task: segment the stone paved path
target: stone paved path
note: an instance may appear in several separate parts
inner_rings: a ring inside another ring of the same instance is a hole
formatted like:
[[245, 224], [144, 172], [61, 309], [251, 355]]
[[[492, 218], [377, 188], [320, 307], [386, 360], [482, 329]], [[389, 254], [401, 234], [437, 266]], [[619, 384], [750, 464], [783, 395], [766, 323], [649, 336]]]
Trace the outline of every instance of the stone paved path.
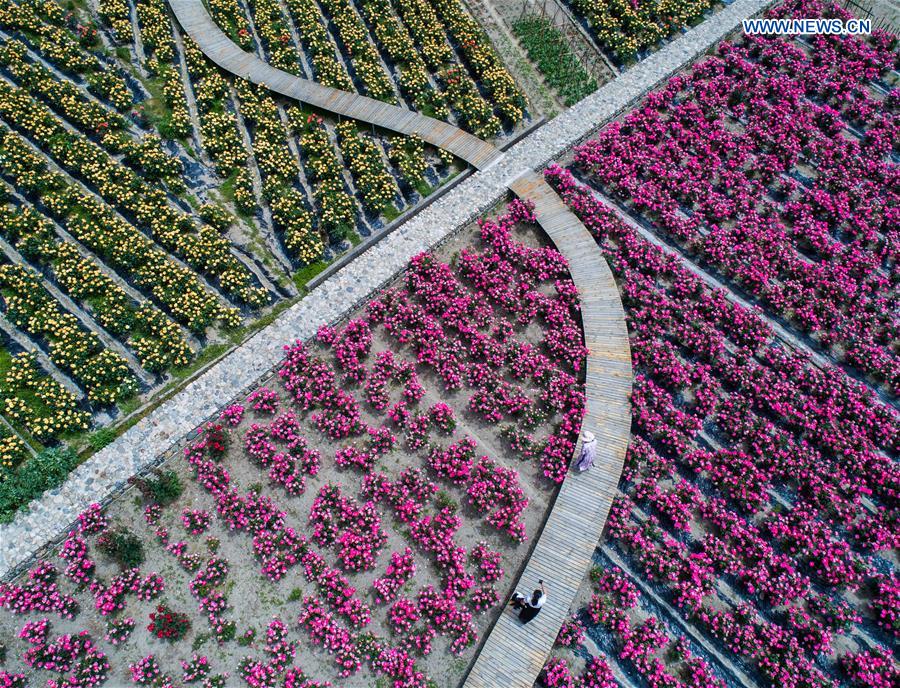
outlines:
[[[537, 201], [539, 218], [551, 236], [555, 234], [569, 256], [576, 283], [585, 296], [585, 341], [591, 350], [588, 378], [588, 423], [620, 431], [614, 418], [621, 416], [627, 393], [620, 326], [613, 322], [622, 308], [617, 296], [608, 301], [607, 267], [595, 248], [594, 258], [586, 252], [588, 244], [577, 236], [585, 229], [571, 220], [545, 193], [554, 194], [531, 170], [538, 170], [590, 135], [596, 128], [633, 105], [647, 91], [703, 53], [741, 24], [741, 20], [762, 11], [771, 0], [738, 0], [638, 64], [521, 141], [501, 156], [480, 161], [483, 167], [348, 265], [174, 396], [163, 403], [74, 471], [64, 485], [33, 502], [11, 524], [0, 526], [0, 578], [12, 575], [52, 540], [61, 536], [90, 502], [108, 499], [130, 477], [176, 446], [227, 403], [243, 395], [281, 360], [285, 343], [311, 338], [321, 324], [337, 322], [397, 275], [413, 255], [434, 247], [500, 202], [512, 188]], [[519, 585], [526, 590], [541, 576], [552, 586], [548, 608], [523, 633], [505, 611], [484, 643], [482, 669], [474, 664], [470, 686], [531, 686], [556, 632], [550, 628], [567, 611], [566, 588], [585, 573], [605, 517], [606, 491], [615, 491], [625, 444], [600, 435], [601, 443], [607, 445], [592, 474], [567, 478], [539, 542]], [[492, 679], [489, 658], [518, 654], [528, 656], [523, 665], [503, 667]], [[593, 540], [570, 547], [575, 523], [590, 529]], [[171, 0], [200, 6], [202, 0]], [[596, 292], [588, 282], [598, 281]]]

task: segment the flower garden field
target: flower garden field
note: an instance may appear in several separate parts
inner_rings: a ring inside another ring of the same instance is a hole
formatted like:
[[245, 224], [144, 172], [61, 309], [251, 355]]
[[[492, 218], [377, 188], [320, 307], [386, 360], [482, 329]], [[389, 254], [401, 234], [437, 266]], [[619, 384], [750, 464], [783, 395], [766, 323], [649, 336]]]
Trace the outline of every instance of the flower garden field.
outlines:
[[54, 680], [70, 685], [178, 685], [323, 686], [456, 686], [472, 657], [478, 640], [506, 596], [571, 456], [584, 408], [584, 393], [577, 377], [584, 363], [575, 293], [562, 255], [545, 245], [527, 205], [516, 201], [501, 215], [452, 240], [437, 253], [414, 257], [404, 275], [338, 328], [322, 327], [314, 342], [290, 344], [274, 376], [202, 428], [183, 454], [142, 479], [104, 510], [90, 508], [57, 552], [0, 590], [0, 635], [6, 644], [5, 685]]
[[[178, 383], [269, 319], [332, 260], [385, 227], [463, 169], [453, 156], [426, 146], [418, 137], [383, 134], [272, 98], [266, 90], [220, 72], [179, 29], [163, 0], [94, 0], [59, 4], [54, 0], [11, 0], [0, 7], [0, 330], [4, 352], [0, 356], [0, 483], [0, 518], [7, 518], [36, 491], [9, 487], [22, 463], [46, 446], [69, 444], [80, 450], [100, 447], [115, 435], [102, 429], [112, 418], [119, 421], [162, 389]], [[290, 73], [441, 117], [486, 137], [507, 137], [528, 122], [525, 100], [476, 23], [455, 0], [432, 5], [417, 0], [333, 2], [213, 0], [212, 16], [240, 45]]]
[[[864, 39], [820, 36], [800, 39], [740, 36], [646, 97], [642, 104], [577, 149], [569, 166], [548, 169], [547, 178], [594, 236], [617, 276], [628, 317], [635, 374], [631, 447], [603, 541], [541, 684], [549, 687], [778, 685], [800, 687], [841, 685], [886, 688], [900, 681], [896, 651], [900, 628], [898, 488], [898, 269], [898, 40], [883, 32]], [[771, 16], [814, 16], [843, 12], [815, 2], [794, 2], [772, 9]]]

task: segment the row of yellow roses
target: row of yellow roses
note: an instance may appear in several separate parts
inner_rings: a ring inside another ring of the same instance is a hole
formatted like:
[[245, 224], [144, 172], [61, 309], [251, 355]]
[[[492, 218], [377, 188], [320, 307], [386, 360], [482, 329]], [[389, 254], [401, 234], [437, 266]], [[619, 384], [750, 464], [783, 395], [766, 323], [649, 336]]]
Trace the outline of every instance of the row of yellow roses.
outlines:
[[132, 171], [112, 158], [98, 146], [82, 135], [66, 130], [53, 113], [23, 90], [0, 82], [0, 115], [28, 134], [45, 152], [72, 175], [80, 178], [96, 190], [105, 201], [128, 217], [132, 218], [166, 249], [181, 257], [196, 270], [217, 280], [224, 293], [253, 307], [264, 304], [268, 297], [266, 290], [253, 284], [253, 275], [231, 252], [230, 243], [212, 228], [205, 226], [197, 227], [190, 216], [170, 205], [163, 191], [152, 187]]
[[321, 13], [314, 0], [286, 0], [286, 4], [297, 27], [302, 41], [312, 57], [316, 81], [330, 87], [354, 93], [353, 85], [343, 65], [335, 59], [334, 47], [321, 20]]
[[462, 127], [479, 136], [489, 138], [497, 134], [502, 126], [499, 120], [494, 114], [492, 106], [482, 97], [475, 83], [465, 69], [457, 63], [455, 55], [447, 40], [443, 24], [432, 6], [421, 0], [394, 0], [395, 8], [419, 46], [430, 69], [438, 75], [443, 91], [440, 103], [434, 114], [439, 117], [449, 116], [448, 104], [456, 114]]
[[172, 64], [175, 59], [175, 45], [166, 8], [163, 0], [135, 0], [136, 9], [142, 44], [145, 55], [148, 59], [146, 65], [152, 73], [157, 73], [162, 65]]
[[289, 113], [293, 128], [299, 135], [300, 146], [306, 158], [306, 166], [318, 209], [317, 215], [320, 228], [334, 238], [344, 237], [354, 228], [357, 211], [357, 205], [352, 195], [347, 192], [339, 161], [332, 142], [321, 118], [314, 115], [307, 115], [297, 108], [292, 108]]
[[94, 258], [83, 256], [75, 245], [58, 237], [51, 224], [30, 206], [5, 205], [0, 208], [0, 233], [27, 259], [37, 266], [47, 269], [61, 290], [88, 310], [105, 330], [124, 341], [133, 349], [142, 366], [152, 372], [188, 364], [192, 354], [178, 326], [150, 303], [138, 304], [108, 275]]
[[200, 130], [203, 146], [215, 164], [217, 172], [224, 178], [232, 177], [234, 181], [234, 202], [242, 212], [251, 213], [256, 210], [257, 204], [248, 167], [248, 154], [238, 132], [236, 117], [226, 104], [230, 96], [227, 82], [190, 39], [185, 37], [185, 57], [200, 121]]
[[414, 103], [419, 110], [425, 109], [438, 110], [441, 106], [440, 97], [431, 86], [424, 61], [417, 51], [415, 45], [406, 28], [397, 18], [391, 9], [390, 0], [362, 0], [359, 4], [361, 11], [371, 27], [375, 37], [389, 56], [398, 66], [400, 74], [399, 81], [401, 89]]
[[29, 454], [27, 446], [21, 439], [9, 431], [4, 424], [0, 424], [0, 482], [6, 480], [17, 465], [23, 461]]
[[481, 96], [475, 84], [465, 71], [457, 64], [443, 71], [441, 75], [447, 97], [462, 126], [469, 131], [482, 138], [487, 139], [491, 138], [500, 132], [502, 124], [491, 107]]
[[380, 214], [392, 203], [398, 193], [392, 177], [388, 172], [377, 146], [371, 138], [359, 132], [354, 121], [345, 120], [336, 125], [337, 134], [345, 164], [350, 170], [357, 190], [362, 198], [363, 205], [373, 213]]
[[411, 136], [395, 136], [390, 138], [389, 158], [399, 171], [401, 175], [412, 187], [424, 181], [424, 177], [427, 166], [423, 140], [417, 135]]
[[142, 234], [98, 200], [69, 183], [61, 174], [48, 170], [46, 161], [31, 150], [19, 135], [0, 127], [0, 173], [11, 181], [17, 189], [35, 199], [80, 242], [99, 256], [120, 275], [148, 293], [175, 319], [200, 335], [214, 321], [219, 320], [229, 327], [240, 323], [240, 315], [236, 309], [224, 307], [212, 292], [206, 289], [193, 271], [176, 263]]
[[253, 43], [249, 25], [236, 0], [208, 0], [211, 15], [228, 35], [234, 41], [246, 50], [252, 49]]
[[132, 27], [130, 13], [130, 8], [127, 0], [99, 0], [98, 5], [98, 13], [112, 29], [113, 35], [116, 40], [123, 43], [132, 41]]

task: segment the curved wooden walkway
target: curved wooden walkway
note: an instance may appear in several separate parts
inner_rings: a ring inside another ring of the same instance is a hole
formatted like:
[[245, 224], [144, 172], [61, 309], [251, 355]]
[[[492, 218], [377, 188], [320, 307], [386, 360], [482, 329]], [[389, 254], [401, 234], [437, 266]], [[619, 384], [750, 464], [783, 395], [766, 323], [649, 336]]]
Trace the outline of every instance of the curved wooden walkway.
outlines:
[[582, 474], [570, 473], [562, 486], [529, 560], [516, 586], [527, 596], [543, 578], [548, 589], [548, 599], [540, 614], [525, 627], [509, 608], [502, 611], [463, 685], [467, 688], [531, 688], [545, 662], [588, 569], [617, 489], [630, 436], [631, 417], [630, 398], [632, 383], [631, 354], [623, 306], [615, 280], [594, 239], [538, 172], [526, 172], [509, 185], [518, 197], [532, 201], [538, 222], [568, 261], [570, 273], [578, 289], [585, 341], [588, 351], [586, 370], [586, 411], [581, 430], [593, 431], [599, 443], [594, 468]]
[[[548, 587], [548, 600], [540, 615], [525, 628], [508, 608], [503, 611], [488, 636], [465, 681], [464, 688], [531, 688], [542, 668], [590, 564], [617, 489], [630, 436], [631, 355], [624, 311], [611, 271], [588, 231], [538, 173], [528, 170], [508, 186], [513, 193], [534, 203], [538, 222], [568, 261], [571, 275], [579, 291], [585, 341], [588, 350], [586, 378], [586, 413], [582, 427], [598, 436], [598, 452], [595, 468], [582, 475], [571, 474], [564, 482], [516, 588], [527, 593], [543, 578]], [[228, 72], [315, 107], [401, 133], [416, 133], [428, 142], [451, 152], [481, 170], [503, 155], [495, 147], [451, 125], [399, 107], [354, 94], [328, 88], [274, 68], [237, 46], [216, 26], [200, 0], [168, 0], [180, 25], [209, 58]]]
[[496, 147], [452, 125], [399, 106], [392, 105], [367, 97], [327, 87], [273, 67], [254, 54], [244, 51], [227, 36], [215, 23], [201, 0], [169, 0], [169, 4], [183, 29], [207, 57], [225, 71], [267, 88], [284, 96], [326, 111], [377, 126], [390, 131], [409, 135], [416, 134], [429, 143], [452, 153], [478, 169], [482, 169], [503, 155]]

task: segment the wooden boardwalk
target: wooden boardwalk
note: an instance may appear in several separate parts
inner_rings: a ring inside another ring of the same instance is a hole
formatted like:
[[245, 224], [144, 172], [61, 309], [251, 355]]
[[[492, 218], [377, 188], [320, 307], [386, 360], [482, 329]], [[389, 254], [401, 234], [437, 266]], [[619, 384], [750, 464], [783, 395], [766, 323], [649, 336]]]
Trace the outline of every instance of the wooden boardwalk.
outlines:
[[538, 173], [526, 172], [509, 186], [518, 197], [534, 202], [538, 222], [568, 260], [570, 272], [579, 292], [585, 340], [588, 350], [586, 381], [586, 413], [582, 428], [597, 435], [598, 452], [594, 468], [582, 474], [568, 474], [516, 588], [527, 596], [542, 578], [548, 589], [548, 599], [540, 614], [525, 627], [508, 607], [502, 612], [480, 652], [464, 684], [465, 688], [531, 688], [548, 656], [559, 629], [589, 567], [616, 492], [630, 435], [631, 355], [623, 307], [613, 276], [591, 235]]
[[367, 123], [391, 131], [408, 135], [417, 134], [428, 143], [451, 152], [477, 169], [483, 169], [503, 154], [494, 146], [450, 124], [395, 105], [391, 105], [371, 98], [328, 87], [273, 67], [254, 54], [244, 51], [217, 26], [201, 0], [169, 0], [169, 4], [182, 28], [208, 58], [224, 70], [284, 96], [319, 109]]
[[[539, 174], [528, 170], [508, 186], [518, 197], [534, 202], [537, 220], [569, 263], [570, 272], [579, 292], [585, 340], [588, 351], [586, 379], [586, 413], [582, 428], [594, 432], [599, 443], [595, 468], [582, 475], [570, 474], [564, 482], [516, 588], [528, 594], [542, 578], [548, 586], [548, 600], [539, 616], [524, 628], [510, 609], [505, 609], [490, 632], [464, 683], [464, 688], [532, 688], [590, 565], [616, 491], [630, 435], [631, 356], [624, 311], [611, 271], [591, 235]], [[168, 0], [180, 24], [208, 58], [227, 71], [290, 98], [391, 131], [422, 136], [425, 141], [449, 151], [481, 170], [502, 155], [497, 148], [447, 123], [359, 95], [332, 89], [274, 68], [234, 44], [213, 22], [201, 0]]]

